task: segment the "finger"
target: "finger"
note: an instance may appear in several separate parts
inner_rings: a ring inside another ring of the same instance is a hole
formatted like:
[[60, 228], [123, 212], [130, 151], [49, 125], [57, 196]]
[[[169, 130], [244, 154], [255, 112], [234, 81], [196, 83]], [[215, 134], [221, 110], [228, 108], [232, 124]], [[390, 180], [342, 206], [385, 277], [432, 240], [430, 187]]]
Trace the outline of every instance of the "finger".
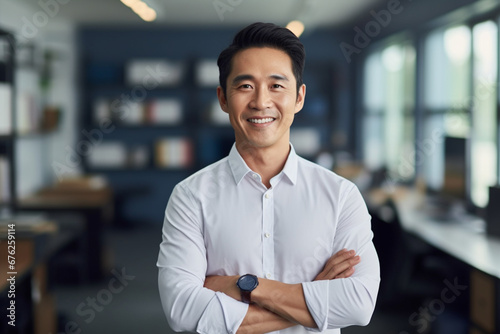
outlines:
[[360, 258], [359, 256], [355, 256], [351, 258], [348, 258], [342, 262], [332, 267], [331, 267], [329, 271], [325, 271], [327, 279], [333, 279], [337, 277], [337, 276], [351, 267], [353, 267], [360, 262]]
[[326, 263], [323, 271], [331, 271], [333, 267], [338, 265], [352, 258], [356, 255], [354, 250], [349, 250], [351, 251], [346, 250], [345, 251], [341, 251], [333, 255]]
[[204, 283], [204, 287], [205, 287], [209, 288], [210, 287], [212, 282], [213, 282], [213, 280], [212, 276], [207, 276], [205, 279]]
[[343, 255], [345, 255], [351, 251], [345, 248], [343, 249], [342, 249], [336, 253], [331, 256], [330, 259], [334, 259], [339, 257]]
[[349, 267], [349, 268], [335, 277], [335, 279], [342, 278], [347, 278], [353, 275], [355, 270], [354, 267]]
[[336, 265], [331, 267], [327, 272], [326, 270], [326, 275], [328, 279], [333, 279], [338, 275], [353, 266], [355, 262], [354, 258], [349, 258], [340, 263], [336, 264]]
[[336, 278], [336, 276], [348, 269], [351, 265], [349, 263], [344, 261], [345, 262], [340, 263], [324, 269], [323, 271], [319, 273], [315, 280], [328, 280]]
[[[327, 277], [327, 276], [330, 272], [330, 275], [336, 266], [337, 266], [348, 259], [354, 256], [354, 251], [350, 251], [346, 249], [341, 250], [330, 257], [325, 264], [322, 271], [316, 276], [315, 280], [332, 279], [334, 278], [332, 277]], [[334, 273], [337, 274], [341, 272], [339, 272]]]
[[342, 250], [333, 255], [328, 261], [334, 264], [340, 263], [356, 255], [356, 252], [353, 250]]
[[357, 264], [357, 261], [349, 262], [349, 265], [347, 266], [343, 263], [350, 260], [355, 258], [355, 250], [348, 250], [344, 248], [333, 255], [328, 259], [325, 265], [320, 273], [316, 276], [315, 280], [333, 279], [339, 274], [344, 271], [350, 266]]

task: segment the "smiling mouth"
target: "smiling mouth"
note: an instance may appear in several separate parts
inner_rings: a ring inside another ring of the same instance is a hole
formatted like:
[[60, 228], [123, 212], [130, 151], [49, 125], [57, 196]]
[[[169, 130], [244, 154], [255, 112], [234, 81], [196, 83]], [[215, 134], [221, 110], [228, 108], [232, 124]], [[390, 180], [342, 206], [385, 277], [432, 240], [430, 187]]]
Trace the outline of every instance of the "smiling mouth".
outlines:
[[275, 118], [270, 118], [270, 117], [268, 118], [252, 118], [248, 119], [249, 122], [259, 124], [269, 123], [275, 120]]

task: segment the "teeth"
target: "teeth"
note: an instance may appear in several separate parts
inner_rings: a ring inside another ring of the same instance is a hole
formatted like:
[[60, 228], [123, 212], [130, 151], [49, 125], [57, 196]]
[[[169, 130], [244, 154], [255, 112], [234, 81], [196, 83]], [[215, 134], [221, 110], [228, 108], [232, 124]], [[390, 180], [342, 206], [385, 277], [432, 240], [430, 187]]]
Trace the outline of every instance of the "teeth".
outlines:
[[274, 120], [273, 118], [265, 118], [261, 119], [249, 119], [250, 122], [254, 123], [263, 124], [261, 123], [266, 123], [270, 122]]

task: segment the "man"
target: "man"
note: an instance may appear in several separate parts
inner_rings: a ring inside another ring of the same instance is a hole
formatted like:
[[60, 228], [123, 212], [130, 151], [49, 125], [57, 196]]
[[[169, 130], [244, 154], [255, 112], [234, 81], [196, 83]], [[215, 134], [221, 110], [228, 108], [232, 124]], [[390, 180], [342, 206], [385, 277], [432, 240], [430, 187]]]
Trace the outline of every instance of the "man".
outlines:
[[272, 24], [256, 23], [245, 28], [236, 35], [232, 44], [219, 55], [220, 84], [217, 93], [222, 110], [228, 114], [235, 133], [235, 143], [227, 157], [199, 171], [176, 186], [167, 205], [158, 262], [160, 296], [169, 323], [173, 330], [207, 333], [305, 333], [309, 330], [338, 334], [343, 326], [368, 324], [373, 312], [379, 285], [379, 263], [372, 241], [369, 214], [358, 190], [352, 183], [321, 167], [298, 157], [289, 141], [290, 128], [295, 114], [303, 108], [306, 91], [302, 78], [305, 56], [303, 45], [289, 30]]

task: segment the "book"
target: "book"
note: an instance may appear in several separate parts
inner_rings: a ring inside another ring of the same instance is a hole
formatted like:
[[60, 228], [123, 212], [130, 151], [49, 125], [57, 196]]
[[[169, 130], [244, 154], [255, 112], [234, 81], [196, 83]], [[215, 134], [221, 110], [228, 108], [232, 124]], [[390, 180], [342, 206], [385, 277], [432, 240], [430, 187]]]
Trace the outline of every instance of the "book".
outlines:
[[0, 203], [7, 203], [11, 200], [10, 187], [10, 179], [9, 160], [5, 157], [1, 157], [0, 155]]
[[0, 135], [10, 135], [12, 132], [12, 89], [10, 84], [4, 83], [0, 83]]
[[128, 160], [128, 154], [125, 145], [120, 142], [107, 142], [95, 146], [89, 156], [89, 165], [95, 168], [109, 168], [126, 167]]
[[39, 110], [37, 110], [35, 98], [32, 93], [24, 92], [20, 92], [17, 97], [16, 119], [17, 127], [18, 134], [28, 134], [34, 132], [36, 132], [40, 125]]
[[230, 122], [229, 115], [221, 109], [220, 104], [218, 99], [214, 99], [210, 105], [209, 108], [209, 119], [212, 124], [217, 125], [230, 125]]
[[101, 121], [106, 120], [111, 120], [112, 114], [111, 116], [110, 101], [104, 98], [99, 98], [93, 102], [93, 119], [96, 124], [99, 124]]
[[129, 125], [139, 125], [144, 123], [144, 104], [140, 102], [131, 102], [122, 105], [120, 109], [119, 114], [120, 115], [118, 119], [124, 124]]
[[181, 102], [177, 99], [169, 98], [171, 99], [167, 99], [157, 99], [150, 101], [146, 109], [146, 119], [148, 123], [153, 124], [166, 124], [173, 125], [181, 123], [182, 119], [182, 106]]
[[192, 144], [189, 139], [180, 137], [172, 137], [168, 138], [162, 138], [157, 141], [155, 147], [155, 158], [156, 166], [160, 168], [185, 168], [191, 166], [193, 159], [193, 153]]
[[217, 87], [219, 84], [219, 69], [216, 60], [200, 60], [196, 65], [196, 81], [199, 86], [206, 87]]
[[185, 70], [185, 65], [181, 62], [170, 61], [163, 59], [136, 59], [131, 61], [127, 64], [125, 73], [126, 81], [129, 85], [139, 85], [143, 87], [147, 90], [156, 88], [157, 87], [178, 85], [182, 81]]

